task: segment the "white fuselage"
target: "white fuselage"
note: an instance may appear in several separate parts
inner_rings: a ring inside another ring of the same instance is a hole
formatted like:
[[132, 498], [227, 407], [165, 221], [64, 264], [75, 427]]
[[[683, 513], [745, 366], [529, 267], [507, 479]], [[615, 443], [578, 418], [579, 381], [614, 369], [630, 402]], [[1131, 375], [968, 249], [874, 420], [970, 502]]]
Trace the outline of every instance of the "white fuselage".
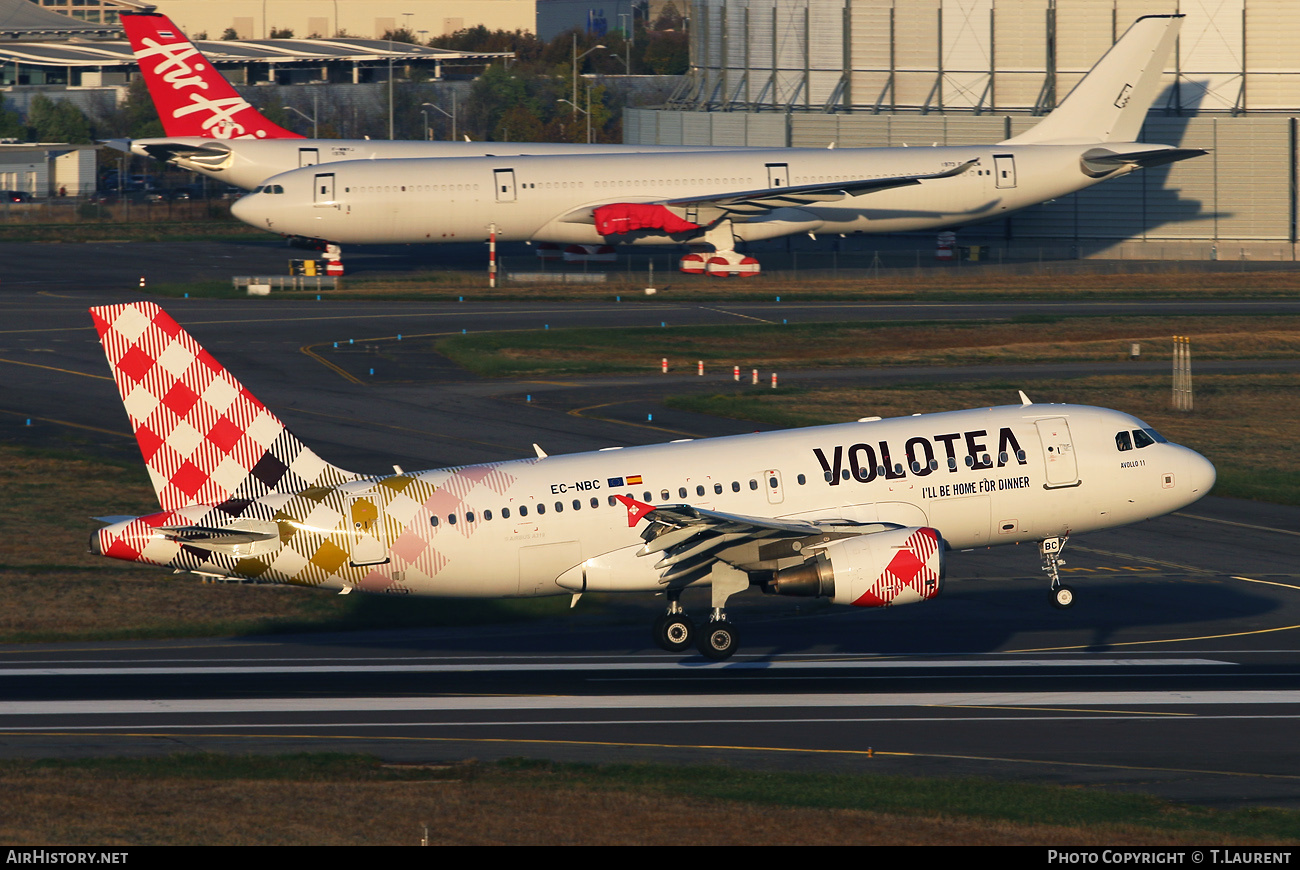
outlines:
[[673, 152], [729, 149], [685, 146], [677, 147], [596, 144], [381, 140], [295, 139], [244, 139], [222, 140], [200, 137], [163, 137], [130, 141], [131, 153], [150, 157], [150, 147], [185, 148], [203, 149], [206, 153], [188, 157], [180, 150], [170, 160], [178, 166], [247, 190], [255, 188], [268, 178], [300, 167], [354, 160], [437, 158], [532, 155], [567, 155], [613, 153]]
[[[337, 243], [436, 243], [484, 239], [493, 224], [499, 240], [530, 240], [571, 244], [598, 244], [610, 241], [598, 234], [590, 213], [599, 205], [713, 197], [739, 191], [940, 173], [976, 159], [977, 165], [958, 175], [826, 202], [779, 208], [746, 220], [732, 219], [734, 239], [750, 241], [804, 232], [849, 234], [915, 231], [987, 221], [1129, 172], [1129, 166], [1103, 176], [1083, 172], [1080, 155], [1095, 145], [974, 146], [905, 148], [746, 150], [717, 152], [612, 154], [349, 161], [292, 171], [268, 180], [276, 192], [257, 192], [236, 202], [234, 213], [247, 223], [274, 232], [318, 238]], [[619, 243], [672, 244], [689, 240], [656, 230], [617, 237]], [[703, 205], [696, 214], [686, 207], [685, 218], [705, 226], [715, 219]]]
[[[1084, 406], [1031, 405], [988, 408], [541, 458], [361, 480], [303, 494], [264, 496], [281, 530], [276, 550], [260, 553], [259, 579], [335, 588], [453, 597], [540, 596], [579, 591], [651, 591], [663, 588], [652, 557], [638, 556], [640, 528], [629, 528], [627, 509], [610, 497], [623, 494], [654, 505], [683, 504], [741, 516], [934, 527], [954, 550], [1021, 542], [1120, 526], [1174, 511], [1202, 497], [1214, 483], [1214, 466], [1190, 449], [1162, 441], [1121, 451], [1116, 435], [1147, 429], [1139, 420], [1120, 412]], [[143, 550], [143, 561], [185, 568], [179, 545], [158, 534]], [[176, 512], [197, 517], [210, 508], [197, 506]], [[358, 520], [360, 502], [377, 523]], [[365, 564], [368, 551], [380, 554], [383, 564]]]

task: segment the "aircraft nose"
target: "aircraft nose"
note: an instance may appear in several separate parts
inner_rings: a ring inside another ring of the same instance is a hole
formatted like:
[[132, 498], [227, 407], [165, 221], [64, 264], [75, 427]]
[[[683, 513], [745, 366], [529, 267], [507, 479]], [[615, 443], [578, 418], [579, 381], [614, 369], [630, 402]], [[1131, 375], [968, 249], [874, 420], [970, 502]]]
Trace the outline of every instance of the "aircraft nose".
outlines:
[[1216, 469], [1210, 461], [1200, 454], [1188, 449], [1186, 453], [1184, 474], [1190, 487], [1190, 494], [1195, 498], [1199, 498], [1207, 494], [1215, 484], [1217, 477]]
[[258, 194], [251, 194], [242, 197], [234, 202], [231, 207], [231, 214], [241, 221], [255, 226], [258, 224], [260, 208], [258, 202], [262, 197]]

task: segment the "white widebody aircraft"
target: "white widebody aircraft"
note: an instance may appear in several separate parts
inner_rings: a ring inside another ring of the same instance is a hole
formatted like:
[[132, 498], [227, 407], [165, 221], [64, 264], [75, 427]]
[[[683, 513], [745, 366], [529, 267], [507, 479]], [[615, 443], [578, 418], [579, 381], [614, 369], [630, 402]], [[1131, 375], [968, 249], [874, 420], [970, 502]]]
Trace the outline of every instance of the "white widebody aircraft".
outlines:
[[[485, 598], [579, 595], [589, 591], [664, 594], [668, 605], [652, 630], [657, 645], [676, 652], [695, 645], [706, 658], [723, 659], [735, 652], [736, 634], [724, 611], [728, 597], [754, 587], [773, 594], [824, 597], [838, 604], [875, 607], [922, 601], [940, 594], [947, 550], [1036, 541], [1058, 608], [1074, 601], [1058, 574], [1062, 545], [1074, 534], [1125, 525], [1180, 509], [1206, 495], [1216, 479], [1213, 465], [1191, 449], [1169, 443], [1140, 420], [1119, 411], [1075, 405], [1013, 405], [567, 455], [458, 467], [369, 477], [337, 468], [315, 454], [158, 306], [140, 302], [92, 308], [93, 318], [160, 502], [160, 512], [138, 517], [113, 517], [89, 539], [92, 552], [206, 575], [310, 586], [339, 592]], [[711, 587], [712, 610], [700, 632], [678, 601], [688, 587]]]
[[270, 177], [296, 168], [357, 159], [424, 158], [533, 154], [564, 155], [596, 153], [682, 152], [708, 148], [593, 144], [307, 139], [270, 121], [241, 96], [170, 18], [150, 10], [120, 13], [121, 21], [165, 130], [165, 137], [109, 141], [115, 148], [170, 163], [250, 191]]
[[498, 241], [525, 240], [563, 244], [688, 245], [700, 249], [682, 258], [682, 270], [724, 276], [757, 274], [758, 262], [735, 251], [735, 244], [801, 233], [888, 233], [943, 228], [990, 220], [1134, 171], [1196, 156], [1205, 151], [1135, 142], [1181, 24], [1181, 16], [1150, 16], [1139, 19], [1051, 114], [1025, 133], [995, 145], [898, 148], [737, 150], [723, 152], [500, 156], [339, 162], [326, 167], [304, 167], [272, 178], [234, 205], [234, 214], [249, 224], [281, 234], [321, 239], [333, 243], [435, 243], [486, 239], [492, 228]]

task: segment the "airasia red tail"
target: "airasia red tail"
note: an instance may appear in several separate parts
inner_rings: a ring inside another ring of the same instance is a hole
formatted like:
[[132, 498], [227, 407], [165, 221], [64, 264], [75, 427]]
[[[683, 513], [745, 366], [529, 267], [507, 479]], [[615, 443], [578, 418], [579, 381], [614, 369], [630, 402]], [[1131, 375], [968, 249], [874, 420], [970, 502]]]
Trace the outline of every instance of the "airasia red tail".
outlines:
[[217, 139], [299, 139], [304, 138], [271, 122], [242, 98], [171, 20], [163, 14], [122, 11], [120, 18], [164, 127], [167, 136], [187, 136]]

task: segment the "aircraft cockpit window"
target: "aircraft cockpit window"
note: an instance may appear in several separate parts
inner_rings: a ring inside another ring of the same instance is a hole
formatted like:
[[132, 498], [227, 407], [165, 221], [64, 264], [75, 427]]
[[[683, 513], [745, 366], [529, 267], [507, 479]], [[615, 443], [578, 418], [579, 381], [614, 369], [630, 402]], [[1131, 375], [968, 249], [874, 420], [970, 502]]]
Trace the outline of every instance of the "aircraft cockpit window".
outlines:
[[1147, 434], [1146, 430], [1139, 429], [1132, 432], [1135, 446], [1139, 449], [1149, 446], [1157, 442]]
[[251, 192], [254, 194], [260, 193], [264, 191], [264, 186], [258, 186]]
[[1121, 431], [1116, 434], [1115, 438], [1116, 446], [1119, 451], [1128, 451], [1134, 448], [1128, 431]]
[[1168, 443], [1168, 439], [1167, 439], [1155, 430], [1150, 428], [1145, 428], [1140, 431], [1142, 431], [1153, 439], [1156, 443]]

